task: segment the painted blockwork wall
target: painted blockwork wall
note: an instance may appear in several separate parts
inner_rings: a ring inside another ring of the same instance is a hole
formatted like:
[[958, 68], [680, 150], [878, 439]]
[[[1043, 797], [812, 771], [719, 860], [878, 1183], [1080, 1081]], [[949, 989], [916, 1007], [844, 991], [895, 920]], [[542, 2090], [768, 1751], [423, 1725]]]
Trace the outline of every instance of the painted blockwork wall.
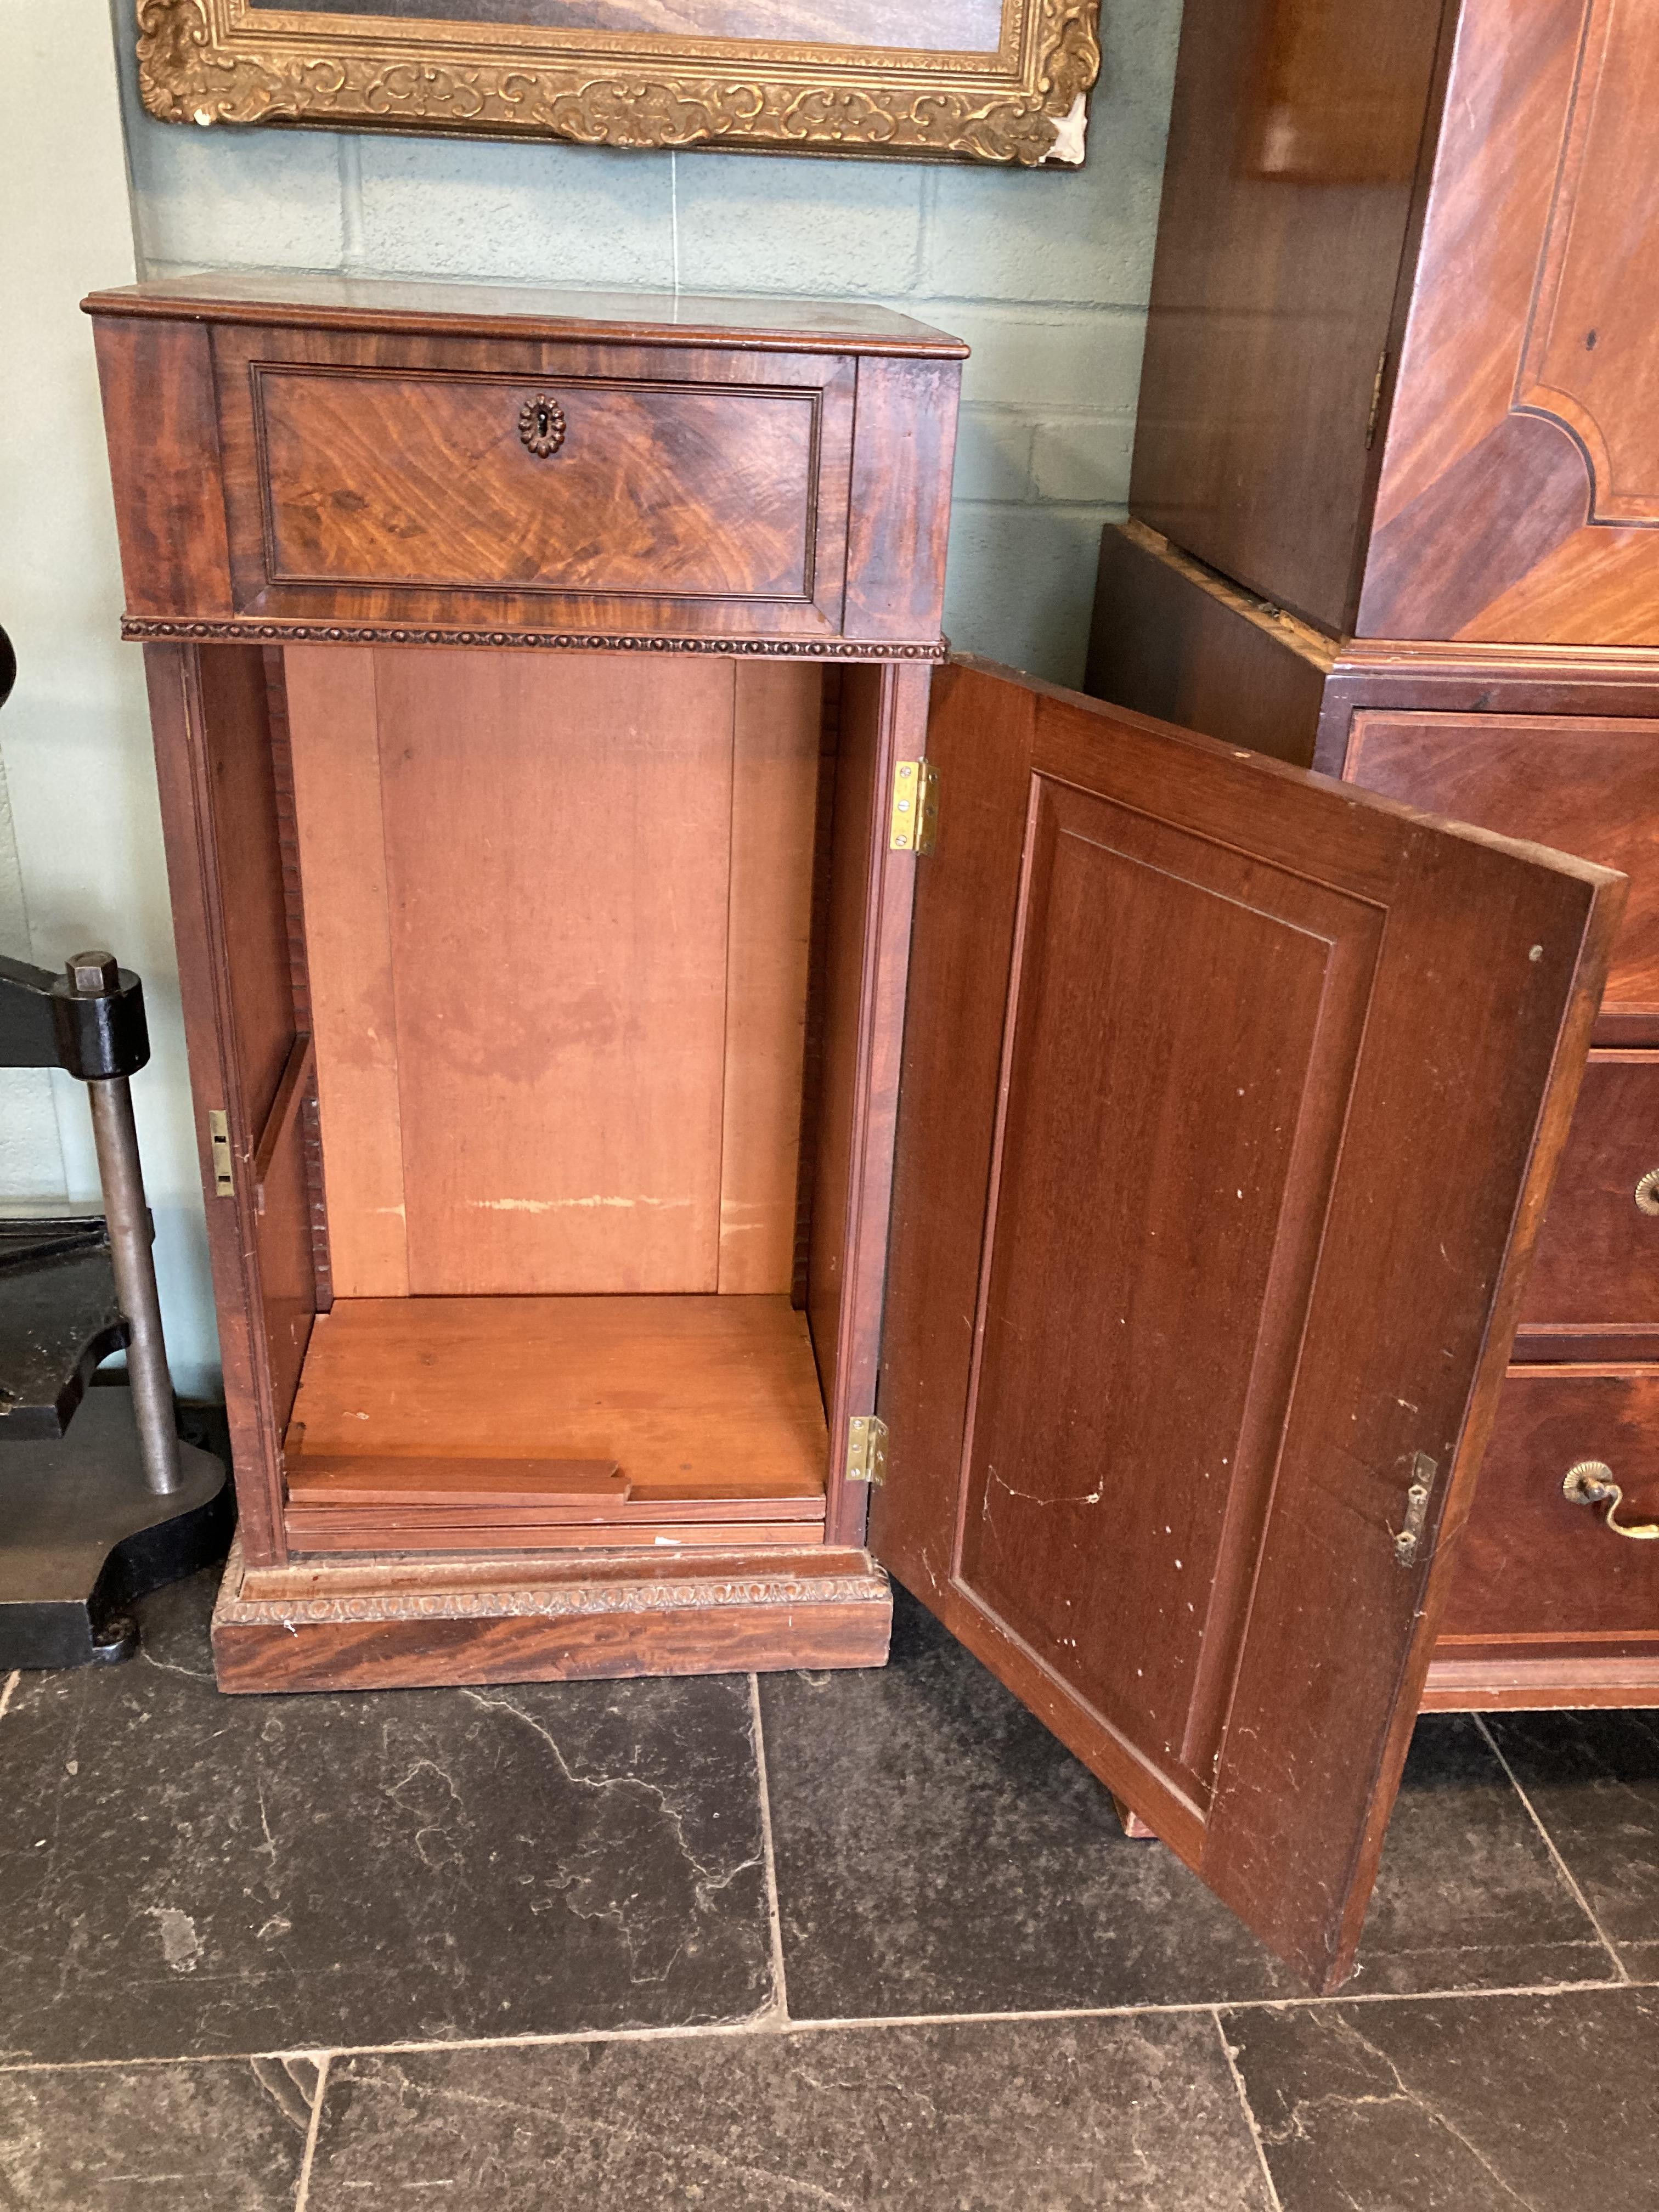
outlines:
[[[53, 968], [71, 951], [106, 944], [143, 976], [154, 1057], [133, 1085], [168, 1336], [180, 1385], [191, 1392], [212, 1387], [217, 1357], [142, 662], [118, 637], [122, 595], [90, 330], [77, 301], [93, 285], [131, 281], [135, 261], [108, 0], [0, 3], [0, 617], [18, 652], [18, 687], [0, 716], [0, 952]], [[0, 1206], [97, 1201], [98, 1181], [84, 1091], [69, 1077], [0, 1070]]]
[[[627, 154], [584, 149], [162, 126], [144, 115], [137, 94], [131, 0], [56, 0], [0, 9], [0, 149], [7, 215], [0, 246], [0, 616], [17, 639], [24, 674], [0, 725], [0, 950], [52, 962], [79, 942], [107, 938], [145, 975], [157, 1060], [135, 1086], [158, 1234], [158, 1266], [174, 1371], [187, 1389], [210, 1387], [216, 1356], [137, 651], [115, 643], [119, 591], [83, 291], [138, 273], [240, 265], [654, 290], [878, 299], [970, 342], [946, 613], [953, 641], [1062, 682], [1081, 677], [1099, 526], [1123, 511], [1180, 0], [1104, 0], [1104, 64], [1084, 170], [1036, 173], [746, 155]], [[0, 1079], [0, 1206], [21, 1195], [92, 1197], [96, 1177], [75, 1087]]]

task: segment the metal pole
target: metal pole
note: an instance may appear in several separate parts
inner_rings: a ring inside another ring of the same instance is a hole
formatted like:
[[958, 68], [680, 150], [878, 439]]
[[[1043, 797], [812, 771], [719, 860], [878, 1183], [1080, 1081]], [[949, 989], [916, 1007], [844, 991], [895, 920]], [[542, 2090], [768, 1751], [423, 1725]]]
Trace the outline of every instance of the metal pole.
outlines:
[[[157, 1493], [168, 1494], [181, 1486], [175, 1408], [162, 1332], [147, 1208], [128, 1079], [122, 1077], [87, 1081], [118, 1298], [130, 1332], [127, 1367], [146, 1482]], [[76, 955], [67, 963], [70, 984], [78, 996], [104, 996], [118, 987], [118, 969], [112, 954], [95, 951]]]

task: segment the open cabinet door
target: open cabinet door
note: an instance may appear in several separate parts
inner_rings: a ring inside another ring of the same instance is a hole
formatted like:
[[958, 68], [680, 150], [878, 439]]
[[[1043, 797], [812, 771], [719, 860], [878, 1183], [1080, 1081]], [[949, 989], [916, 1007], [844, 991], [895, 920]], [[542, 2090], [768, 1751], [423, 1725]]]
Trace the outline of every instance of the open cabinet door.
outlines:
[[919, 862], [880, 1411], [890, 1429], [887, 1481], [873, 1499], [872, 1547], [883, 1560], [1273, 1948], [1322, 1990], [1349, 1972], [1514, 1324], [1522, 1276], [1575, 1098], [1624, 880], [1583, 863], [1429, 818], [1337, 784], [981, 664], [940, 671], [928, 741], [942, 795], [937, 849]]

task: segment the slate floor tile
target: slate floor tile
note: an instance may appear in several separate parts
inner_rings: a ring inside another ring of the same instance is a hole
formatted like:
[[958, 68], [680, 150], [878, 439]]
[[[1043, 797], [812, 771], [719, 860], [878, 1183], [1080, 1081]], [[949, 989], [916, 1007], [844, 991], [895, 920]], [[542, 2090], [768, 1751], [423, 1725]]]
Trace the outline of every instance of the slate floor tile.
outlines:
[[544, 2212], [556, 2203], [592, 2212], [861, 2212], [884, 2206], [917, 2212], [1267, 2212], [1267, 2187], [1212, 2015], [862, 2028], [353, 2058], [336, 2063], [327, 2084], [307, 2212], [348, 2212], [382, 2203], [440, 2203], [447, 2212]]
[[0, 2047], [32, 2059], [163, 2057], [725, 2020], [749, 2015], [771, 2001], [769, 1929], [749, 1686], [745, 1678], [262, 1698], [223, 1698], [213, 1686], [206, 1634], [213, 1577], [203, 1576], [146, 1601], [143, 1655], [122, 1668], [22, 1675], [0, 1729]]
[[1223, 2015], [1285, 2212], [1651, 2212], [1659, 2191], [1659, 1992], [1622, 1989], [1229, 2013]]
[[1490, 1716], [1487, 1724], [1610, 1941], [1634, 1978], [1659, 1979], [1659, 1711], [1633, 1711], [1528, 1712]]
[[134, 2212], [154, 2204], [172, 2212], [289, 2212], [300, 2181], [318, 2069], [307, 2060], [258, 2060], [116, 2069], [33, 2069], [0, 2074], [0, 2205], [11, 2212]]
[[[1095, 1779], [912, 1599], [898, 1592], [893, 1659], [879, 1674], [763, 1678], [761, 1693], [790, 2008], [795, 2019], [1194, 2002], [1300, 1994], [1300, 1986], [1162, 1845], [1127, 1840]], [[1454, 1715], [1419, 1724], [1362, 1949], [1356, 1988], [1391, 1991], [1607, 1979], [1613, 1971], [1607, 1954], [1474, 1722]]]

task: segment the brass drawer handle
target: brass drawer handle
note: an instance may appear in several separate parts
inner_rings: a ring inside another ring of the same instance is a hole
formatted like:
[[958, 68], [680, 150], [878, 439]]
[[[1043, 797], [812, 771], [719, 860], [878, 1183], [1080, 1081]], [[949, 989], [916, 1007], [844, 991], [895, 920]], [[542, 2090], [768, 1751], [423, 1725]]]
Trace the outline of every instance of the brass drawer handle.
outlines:
[[1569, 1502], [1593, 1505], [1607, 1501], [1607, 1510], [1603, 1524], [1615, 1534], [1635, 1540], [1659, 1540], [1659, 1522], [1630, 1526], [1616, 1518], [1623, 1497], [1621, 1486], [1613, 1480], [1611, 1468], [1604, 1462], [1587, 1461], [1574, 1464], [1563, 1480], [1563, 1493]]
[[1635, 1188], [1634, 1200], [1638, 1210], [1648, 1215], [1659, 1215], [1659, 1169], [1649, 1171], [1641, 1177]]
[[519, 434], [526, 449], [538, 458], [548, 458], [563, 445], [568, 427], [565, 414], [555, 398], [540, 392], [532, 399], [526, 399], [519, 413]]

